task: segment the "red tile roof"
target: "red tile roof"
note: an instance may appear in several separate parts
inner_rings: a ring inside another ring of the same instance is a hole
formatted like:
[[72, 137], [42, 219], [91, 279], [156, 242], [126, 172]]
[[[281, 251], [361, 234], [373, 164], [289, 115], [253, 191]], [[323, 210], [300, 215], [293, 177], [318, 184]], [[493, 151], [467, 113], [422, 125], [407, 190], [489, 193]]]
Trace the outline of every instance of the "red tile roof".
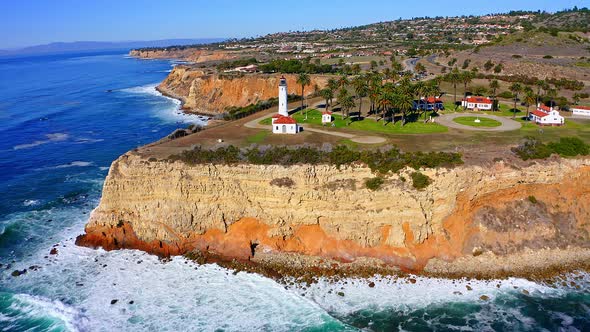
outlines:
[[426, 100], [428, 103], [435, 103], [442, 102], [442, 100], [438, 98], [433, 97], [430, 97], [426, 98]]
[[333, 113], [329, 111], [325, 111], [321, 114], [326, 115], [330, 115]]
[[551, 107], [546, 106], [544, 105], [540, 105], [539, 108], [540, 109], [544, 111], [549, 112], [551, 111]]
[[297, 123], [296, 120], [291, 117], [287, 116], [282, 116], [275, 120], [274, 124], [295, 124]]
[[588, 106], [573, 106], [572, 109], [579, 109], [586, 110], [590, 110], [590, 107]]
[[469, 97], [465, 99], [463, 99], [470, 103], [488, 104], [492, 104], [492, 102], [489, 98], [481, 97]]
[[275, 114], [271, 117], [275, 119], [278, 118], [282, 117], [283, 115], [276, 113], [278, 114]]
[[535, 115], [535, 116], [542, 117], [548, 116], [550, 115], [542, 111], [536, 110], [531, 113]]

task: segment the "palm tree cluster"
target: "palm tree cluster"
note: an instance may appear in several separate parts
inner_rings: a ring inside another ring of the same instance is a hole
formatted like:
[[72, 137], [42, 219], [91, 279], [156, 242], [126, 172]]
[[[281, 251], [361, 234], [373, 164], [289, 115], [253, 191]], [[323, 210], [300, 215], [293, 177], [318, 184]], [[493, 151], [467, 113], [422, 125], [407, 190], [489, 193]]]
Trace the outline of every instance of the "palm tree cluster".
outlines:
[[377, 72], [369, 72], [358, 75], [349, 80], [348, 76], [342, 76], [338, 79], [329, 79], [326, 87], [320, 91], [320, 95], [325, 99], [327, 110], [332, 103], [332, 99], [336, 96], [344, 118], [350, 118], [350, 111], [357, 106], [356, 120], [360, 120], [363, 103], [363, 98], [368, 97], [369, 101], [369, 114], [374, 114], [377, 121], [383, 121], [383, 126], [390, 122], [395, 123], [396, 117], [401, 116], [402, 126], [408, 121], [409, 116], [422, 112], [426, 117], [426, 111], [415, 108], [414, 101], [425, 96], [440, 96], [439, 80], [432, 80], [427, 83], [420, 81], [416, 83], [412, 83], [409, 76], [405, 76], [400, 79], [396, 71], [386, 69], [383, 73]]

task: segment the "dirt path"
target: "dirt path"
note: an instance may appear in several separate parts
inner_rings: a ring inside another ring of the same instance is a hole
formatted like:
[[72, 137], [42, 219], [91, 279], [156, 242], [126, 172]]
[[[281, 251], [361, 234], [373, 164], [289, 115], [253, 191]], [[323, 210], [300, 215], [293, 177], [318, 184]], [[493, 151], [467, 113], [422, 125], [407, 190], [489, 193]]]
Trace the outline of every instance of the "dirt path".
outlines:
[[[492, 115], [477, 113], [455, 113], [449, 114], [442, 115], [436, 118], [436, 122], [445, 126], [452, 128], [464, 130], [479, 131], [488, 131], [495, 132], [510, 131], [520, 129], [522, 125], [518, 122], [508, 118]], [[452, 119], [465, 116], [476, 116], [482, 118], [488, 118], [498, 121], [502, 124], [497, 127], [474, 127], [457, 123]]]

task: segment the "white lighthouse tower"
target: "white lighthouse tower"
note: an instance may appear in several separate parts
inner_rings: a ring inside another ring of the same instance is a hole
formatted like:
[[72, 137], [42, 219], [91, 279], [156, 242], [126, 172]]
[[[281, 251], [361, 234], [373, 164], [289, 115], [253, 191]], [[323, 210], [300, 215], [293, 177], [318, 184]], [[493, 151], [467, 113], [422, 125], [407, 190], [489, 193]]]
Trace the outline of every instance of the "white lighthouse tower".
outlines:
[[283, 75], [280, 79], [279, 88], [279, 101], [278, 114], [282, 115], [283, 116], [288, 116], [287, 102], [288, 102], [287, 86], [287, 82], [285, 77]]

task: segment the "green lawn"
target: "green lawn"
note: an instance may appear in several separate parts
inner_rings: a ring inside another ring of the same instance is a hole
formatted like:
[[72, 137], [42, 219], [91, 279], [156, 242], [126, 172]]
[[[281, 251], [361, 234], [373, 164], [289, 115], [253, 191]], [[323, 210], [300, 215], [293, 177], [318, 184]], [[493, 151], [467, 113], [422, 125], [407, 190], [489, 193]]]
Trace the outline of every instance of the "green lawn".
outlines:
[[[455, 122], [464, 125], [475, 127], [497, 127], [501, 125], [501, 122], [491, 119], [485, 117], [469, 116], [470, 117], [464, 116], [466, 117], [458, 117], [452, 120]], [[479, 119], [480, 122], [475, 122], [476, 119]]]
[[272, 123], [272, 118], [268, 117], [270, 118], [266, 118], [260, 121], [259, 120], [259, 124], [264, 125], [271, 125]]
[[[389, 134], [409, 134], [432, 133], [439, 133], [449, 131], [446, 127], [436, 123], [424, 123], [420, 120], [416, 122], [410, 122], [402, 126], [400, 120], [394, 124], [390, 123], [383, 125], [383, 121], [376, 121], [374, 117], [366, 118], [360, 121], [354, 121], [354, 118], [343, 119], [338, 113], [333, 115], [335, 129], [336, 128], [347, 128], [355, 130]], [[292, 115], [299, 124], [309, 124], [317, 126], [322, 126], [321, 121], [321, 116], [322, 112], [314, 109], [307, 111], [307, 120], [305, 120], [305, 115], [301, 111]], [[328, 130], [334, 127], [328, 126], [324, 126]]]
[[[264, 130], [263, 130], [259, 132], [246, 138], [247, 142], [252, 144], [253, 143], [260, 143], [266, 139], [266, 138], [270, 133], [270, 131]], [[269, 124], [270, 126], [270, 121]]]

